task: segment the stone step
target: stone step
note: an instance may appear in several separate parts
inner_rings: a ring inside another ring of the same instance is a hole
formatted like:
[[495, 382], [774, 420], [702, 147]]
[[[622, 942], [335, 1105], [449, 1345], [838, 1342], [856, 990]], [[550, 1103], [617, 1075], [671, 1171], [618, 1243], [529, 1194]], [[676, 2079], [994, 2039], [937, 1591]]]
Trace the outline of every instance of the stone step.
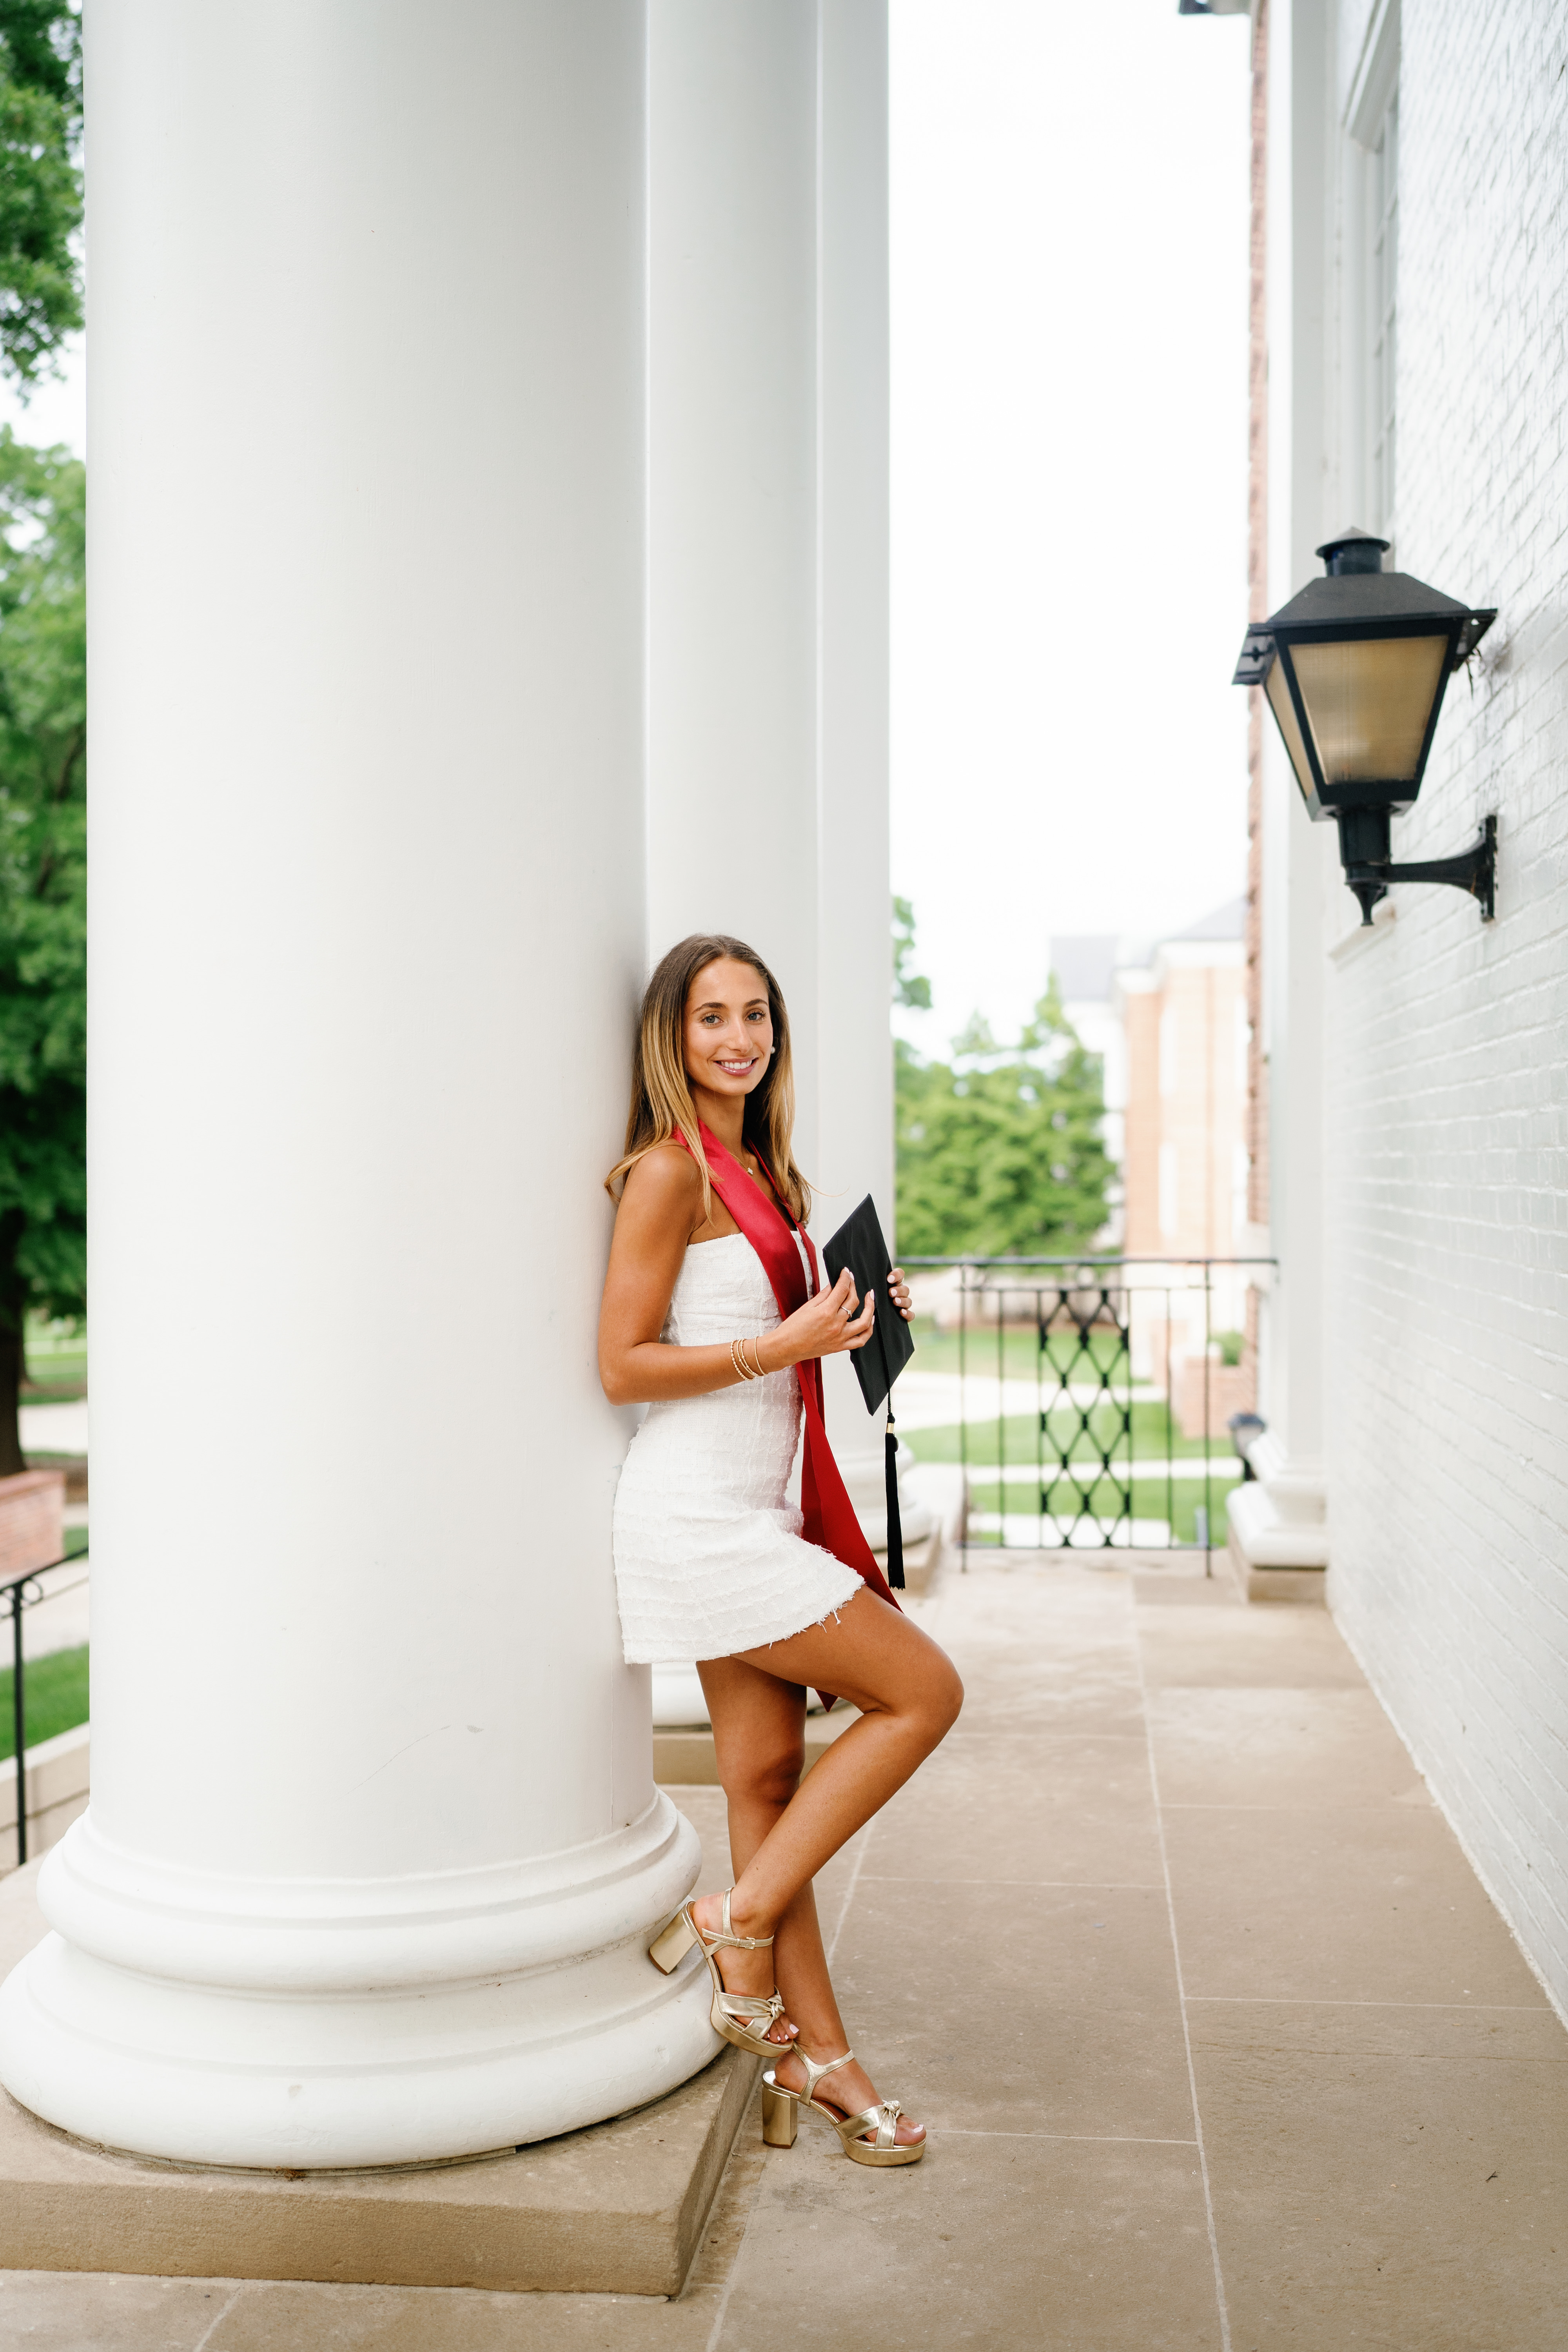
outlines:
[[[433, 2169], [289, 2175], [190, 2169], [93, 2148], [46, 2126], [0, 2092], [0, 2270], [40, 2270], [656, 2296], [678, 2294], [698, 2246], [736, 2132], [749, 2106], [761, 2061], [728, 2047], [702, 2073], [665, 2098], [624, 2116], [555, 2139]], [[38, 1865], [32, 1863], [0, 1885], [0, 1975], [47, 1932], [33, 1893]]]

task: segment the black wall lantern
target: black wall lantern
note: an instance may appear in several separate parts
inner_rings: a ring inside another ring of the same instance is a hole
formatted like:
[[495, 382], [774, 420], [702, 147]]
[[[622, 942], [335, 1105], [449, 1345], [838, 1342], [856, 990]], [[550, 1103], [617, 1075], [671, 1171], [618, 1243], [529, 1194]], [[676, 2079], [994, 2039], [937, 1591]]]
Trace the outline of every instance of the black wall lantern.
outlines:
[[1346, 881], [1362, 906], [1364, 925], [1392, 882], [1446, 882], [1477, 897], [1485, 920], [1494, 914], [1496, 818], [1489, 815], [1477, 844], [1456, 857], [1402, 865], [1391, 863], [1390, 819], [1417, 799], [1448, 676], [1467, 659], [1497, 616], [1495, 609], [1470, 610], [1406, 574], [1381, 569], [1388, 541], [1354, 529], [1316, 549], [1327, 570], [1266, 621], [1249, 626], [1233, 682], [1263, 687], [1310, 815], [1315, 822], [1336, 821]]

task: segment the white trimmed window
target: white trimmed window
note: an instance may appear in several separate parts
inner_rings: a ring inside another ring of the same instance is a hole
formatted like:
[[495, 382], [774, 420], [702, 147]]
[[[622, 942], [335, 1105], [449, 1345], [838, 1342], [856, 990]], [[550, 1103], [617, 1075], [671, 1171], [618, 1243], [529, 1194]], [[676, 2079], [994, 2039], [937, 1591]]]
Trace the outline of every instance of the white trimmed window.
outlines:
[[1179, 1081], [1179, 1064], [1178, 1015], [1174, 1003], [1166, 1003], [1162, 1011], [1159, 1024], [1159, 1079], [1161, 1095], [1169, 1096], [1176, 1091]]
[[1173, 1141], [1166, 1140], [1160, 1144], [1158, 1162], [1158, 1209], [1160, 1231], [1163, 1238], [1174, 1239], [1179, 1229], [1178, 1169], [1177, 1147]]
[[1239, 1249], [1247, 1221], [1250, 1168], [1250, 1158], [1246, 1143], [1237, 1141], [1233, 1148], [1231, 1213], [1231, 1248]]

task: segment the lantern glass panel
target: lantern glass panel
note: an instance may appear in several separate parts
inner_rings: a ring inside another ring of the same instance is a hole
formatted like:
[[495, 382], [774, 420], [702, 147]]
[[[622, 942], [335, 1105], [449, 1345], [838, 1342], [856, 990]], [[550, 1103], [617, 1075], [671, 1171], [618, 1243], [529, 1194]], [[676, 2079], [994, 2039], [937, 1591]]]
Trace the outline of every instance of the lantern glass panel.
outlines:
[[1314, 782], [1307, 751], [1296, 714], [1283, 665], [1278, 656], [1270, 666], [1265, 684], [1265, 692], [1274, 713], [1302, 794], [1310, 800], [1314, 789]]
[[1295, 645], [1290, 650], [1300, 690], [1326, 785], [1359, 782], [1415, 782], [1433, 708], [1440, 691], [1449, 651], [1449, 636], [1446, 634]]

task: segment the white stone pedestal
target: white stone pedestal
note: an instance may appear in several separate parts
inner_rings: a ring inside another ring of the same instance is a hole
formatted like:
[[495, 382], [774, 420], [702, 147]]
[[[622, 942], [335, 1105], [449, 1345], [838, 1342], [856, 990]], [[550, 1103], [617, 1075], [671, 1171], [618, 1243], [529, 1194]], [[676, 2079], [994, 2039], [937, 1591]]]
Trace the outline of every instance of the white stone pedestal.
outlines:
[[1231, 1561], [1244, 1599], [1322, 1599], [1328, 1558], [1328, 1533], [1325, 1518], [1325, 1484], [1321, 1463], [1290, 1462], [1278, 1438], [1267, 1432], [1248, 1450], [1255, 1479], [1232, 1489], [1226, 1497]]

